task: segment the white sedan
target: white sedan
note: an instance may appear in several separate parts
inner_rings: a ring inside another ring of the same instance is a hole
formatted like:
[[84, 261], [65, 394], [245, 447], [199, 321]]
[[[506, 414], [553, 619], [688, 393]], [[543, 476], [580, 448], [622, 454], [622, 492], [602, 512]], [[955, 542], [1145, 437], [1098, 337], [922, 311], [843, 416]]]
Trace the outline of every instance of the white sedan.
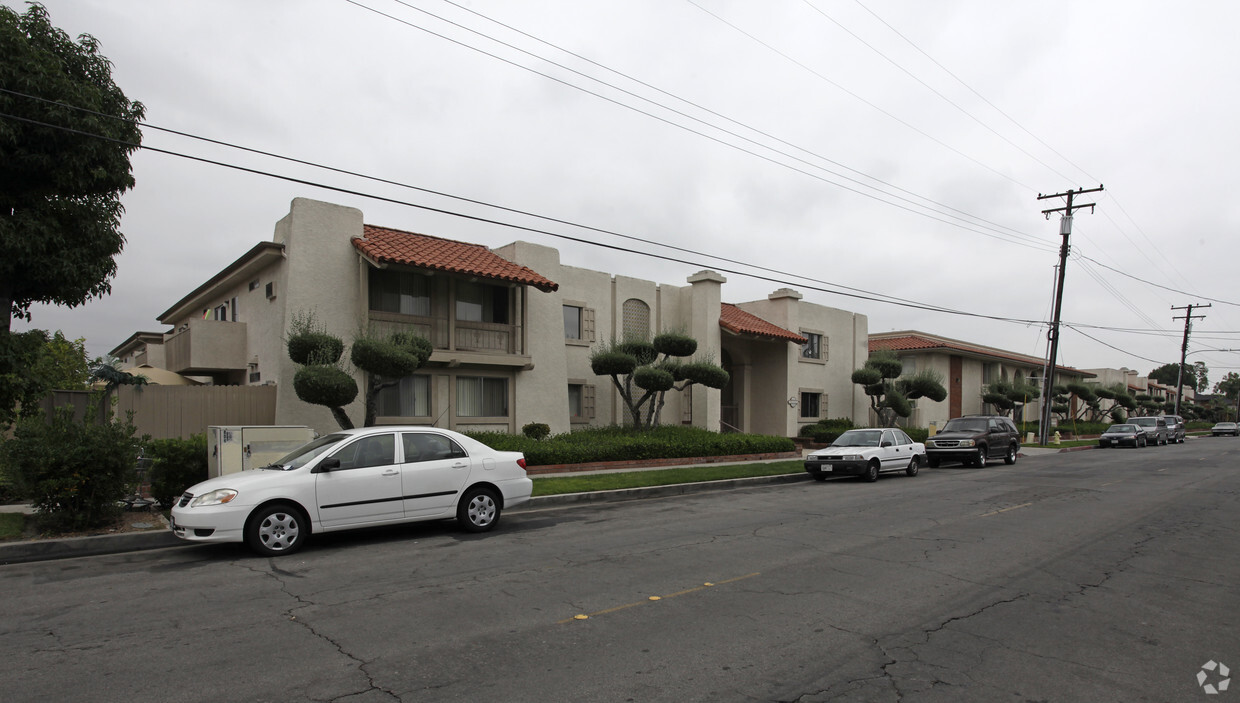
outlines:
[[532, 490], [522, 453], [498, 451], [459, 433], [427, 427], [379, 426], [342, 431], [320, 437], [269, 466], [213, 478], [189, 488], [172, 509], [172, 529], [179, 538], [196, 542], [244, 542], [264, 556], [288, 554], [300, 548], [311, 533], [455, 517], [465, 531], [482, 532], [494, 528], [502, 510], [529, 501]]
[[876, 481], [881, 472], [904, 471], [910, 476], [916, 476], [927, 455], [923, 443], [915, 442], [900, 428], [881, 429], [853, 429], [842, 433], [829, 447], [812, 452], [806, 458], [804, 465], [807, 472], [817, 480], [824, 480], [832, 475], [857, 475], [870, 482]]

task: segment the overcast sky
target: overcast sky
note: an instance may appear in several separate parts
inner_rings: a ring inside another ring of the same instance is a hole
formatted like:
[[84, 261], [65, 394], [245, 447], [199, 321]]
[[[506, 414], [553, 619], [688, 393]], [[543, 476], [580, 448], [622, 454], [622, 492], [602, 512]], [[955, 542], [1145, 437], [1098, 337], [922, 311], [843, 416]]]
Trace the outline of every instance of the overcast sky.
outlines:
[[[1105, 185], [1105, 191], [1078, 198], [1098, 205], [1075, 216], [1064, 304], [1060, 362], [1074, 367], [1151, 368], [1178, 360], [1183, 323], [1171, 307], [1214, 302], [1195, 325], [1191, 350], [1240, 348], [1238, 113], [1240, 3], [1218, 0], [1176, 4], [1126, 0], [1032, 3], [900, 0], [634, 0], [614, 1], [266, 0], [48, 0], [52, 21], [72, 35], [94, 34], [127, 96], [145, 103], [150, 124], [685, 249], [688, 253], [219, 147], [147, 128], [143, 144], [410, 203], [510, 222], [688, 261], [675, 263], [145, 151], [133, 155], [136, 188], [124, 196], [126, 245], [110, 296], [71, 310], [36, 305], [31, 323], [13, 323], [85, 337], [91, 355], [103, 355], [137, 330], [162, 331], [156, 316], [271, 233], [295, 196], [359, 207], [369, 223], [496, 246], [520, 239], [560, 248], [563, 263], [679, 285], [703, 267], [726, 272], [725, 302], [756, 300], [785, 285], [800, 290], [808, 301], [866, 314], [871, 332], [913, 329], [1044, 357], [1060, 238], [1058, 217], [1040, 213], [1065, 204], [1037, 196]], [[1240, 364], [1240, 353], [1204, 352], [1188, 356], [1211, 365], [1211, 383]], [[959, 315], [879, 302], [883, 296], [959, 311]]]

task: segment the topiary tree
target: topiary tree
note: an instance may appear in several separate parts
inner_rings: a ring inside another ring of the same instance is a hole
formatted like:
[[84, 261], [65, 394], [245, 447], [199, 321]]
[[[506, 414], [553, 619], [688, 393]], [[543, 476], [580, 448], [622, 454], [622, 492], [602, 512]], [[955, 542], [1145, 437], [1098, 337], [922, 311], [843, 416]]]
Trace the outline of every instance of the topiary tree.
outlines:
[[982, 395], [982, 400], [998, 409], [1003, 416], [1011, 412], [1013, 418], [1022, 416], [1024, 407], [1029, 401], [1038, 399], [1039, 393], [1038, 388], [1019, 380], [1009, 381], [1005, 379], [1000, 380], [990, 383], [988, 391]]
[[[356, 426], [343, 408], [357, 399], [359, 389], [356, 380], [341, 367], [345, 346], [342, 340], [326, 331], [312, 313], [294, 315], [286, 345], [291, 360], [300, 366], [293, 379], [294, 390], [301, 401], [327, 407], [342, 429], [350, 429]], [[408, 333], [397, 332], [383, 338], [360, 332], [352, 342], [351, 357], [352, 365], [366, 374], [365, 385], [363, 426], [374, 426], [377, 415], [378, 395], [383, 389], [397, 385], [402, 377], [411, 375], [426, 362], [434, 349], [426, 338]]]
[[894, 354], [884, 351], [872, 352], [863, 367], [854, 371], [851, 377], [852, 382], [862, 386], [882, 426], [894, 426], [897, 417], [906, 418], [912, 414], [911, 400], [926, 397], [938, 403], [948, 396], [942, 384], [942, 377], [938, 373], [928, 369], [903, 379], [897, 380], [903, 369], [902, 363]]
[[1065, 385], [1070, 397], [1076, 398], [1080, 407], [1073, 419], [1083, 419], [1087, 413], [1098, 414], [1100, 407], [1100, 398], [1094, 391], [1094, 386], [1080, 382], [1071, 382]]
[[673, 390], [682, 391], [696, 384], [717, 389], [723, 388], [730, 378], [729, 374], [711, 359], [701, 358], [683, 361], [696, 353], [698, 344], [696, 340], [682, 332], [666, 332], [656, 335], [652, 341], [636, 340], [614, 341], [591, 354], [590, 360], [592, 371], [597, 375], [610, 377], [626, 407], [632, 427], [643, 429], [658, 427], [667, 392]]

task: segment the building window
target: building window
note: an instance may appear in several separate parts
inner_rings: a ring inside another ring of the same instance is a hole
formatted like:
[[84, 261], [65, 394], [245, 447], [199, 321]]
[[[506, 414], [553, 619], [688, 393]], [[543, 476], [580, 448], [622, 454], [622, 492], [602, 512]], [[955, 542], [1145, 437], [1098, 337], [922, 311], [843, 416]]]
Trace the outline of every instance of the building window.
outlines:
[[622, 330], [624, 339], [645, 340], [650, 340], [650, 307], [643, 301], [636, 299], [628, 299], [622, 305], [623, 325]]
[[402, 378], [397, 384], [381, 389], [377, 395], [377, 415], [387, 417], [430, 417], [430, 377], [426, 375], [413, 375]]
[[508, 382], [507, 378], [491, 377], [457, 377], [457, 417], [508, 417]]
[[460, 321], [509, 324], [509, 291], [508, 287], [461, 281], [456, 285], [456, 319]]
[[812, 392], [802, 391], [800, 394], [800, 404], [799, 402], [800, 416], [803, 419], [817, 419], [821, 417], [821, 413], [823, 402], [823, 394], [819, 392]]
[[808, 340], [801, 346], [801, 354], [802, 358], [813, 359], [817, 360], [822, 358], [822, 335], [818, 333], [804, 331], [800, 333]]
[[578, 340], [582, 339], [582, 308], [577, 306], [567, 305], [563, 305], [563, 313], [565, 333], [565, 339], [571, 339]]
[[427, 317], [431, 316], [431, 279], [427, 276], [411, 272], [371, 269], [369, 277], [369, 306], [370, 310]]

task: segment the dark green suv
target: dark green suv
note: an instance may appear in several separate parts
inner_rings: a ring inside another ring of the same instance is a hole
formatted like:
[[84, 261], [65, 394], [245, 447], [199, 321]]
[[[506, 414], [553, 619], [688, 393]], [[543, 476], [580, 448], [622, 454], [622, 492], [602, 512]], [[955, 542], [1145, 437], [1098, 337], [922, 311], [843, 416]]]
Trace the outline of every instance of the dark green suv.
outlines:
[[1020, 434], [1013, 422], [1005, 416], [983, 415], [973, 415], [949, 420], [939, 432], [925, 441], [928, 467], [936, 468], [944, 461], [958, 461], [966, 465], [985, 467], [990, 460], [1002, 458], [1006, 464], [1015, 464], [1020, 446]]

